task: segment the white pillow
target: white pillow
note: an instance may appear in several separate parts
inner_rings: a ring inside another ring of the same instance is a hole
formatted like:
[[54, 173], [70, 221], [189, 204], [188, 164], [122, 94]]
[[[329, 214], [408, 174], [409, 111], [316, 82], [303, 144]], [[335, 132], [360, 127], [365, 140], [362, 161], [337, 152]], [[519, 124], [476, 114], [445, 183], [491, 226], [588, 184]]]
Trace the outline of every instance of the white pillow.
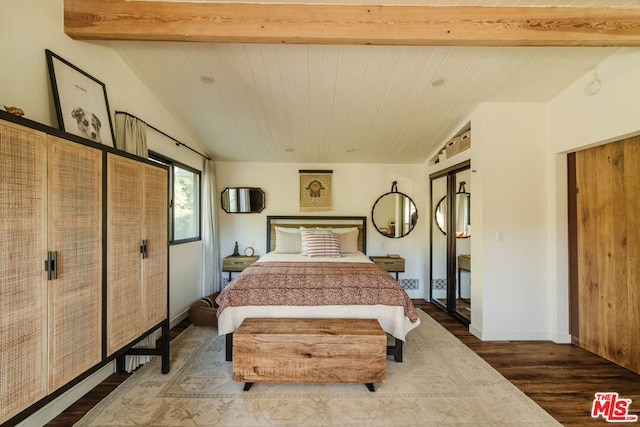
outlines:
[[285, 227], [275, 226], [275, 230], [287, 233], [298, 234], [300, 233], [300, 229], [297, 227], [293, 228], [289, 227]]
[[340, 252], [343, 253], [353, 253], [358, 251], [358, 230], [357, 228], [350, 231], [337, 231], [337, 229], [334, 229], [334, 233], [338, 235]]
[[319, 230], [315, 228], [300, 227], [301, 245], [301, 254], [306, 256], [308, 253], [308, 236], [310, 233], [319, 234], [329, 234], [331, 233], [330, 229]]
[[357, 227], [337, 227], [331, 229], [332, 232], [338, 234], [346, 233], [355, 231], [359, 231]]
[[275, 244], [276, 242], [274, 253], [301, 253], [302, 249], [300, 230], [297, 228], [275, 227], [276, 239]]
[[313, 257], [340, 257], [339, 242], [338, 235], [333, 233], [317, 233], [313, 232], [308, 234], [308, 256]]

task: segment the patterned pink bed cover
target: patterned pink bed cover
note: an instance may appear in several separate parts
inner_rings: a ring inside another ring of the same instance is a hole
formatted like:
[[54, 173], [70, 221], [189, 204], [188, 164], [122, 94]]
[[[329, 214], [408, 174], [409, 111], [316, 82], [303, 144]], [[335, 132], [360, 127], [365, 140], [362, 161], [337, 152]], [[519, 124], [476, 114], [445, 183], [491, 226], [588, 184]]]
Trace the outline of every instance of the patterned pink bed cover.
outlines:
[[224, 288], [216, 300], [219, 305], [218, 314], [219, 319], [228, 307], [261, 306], [298, 306], [302, 307], [333, 306], [391, 306], [403, 308], [405, 318], [412, 324], [419, 322], [419, 317], [409, 297], [401, 286], [384, 270], [373, 263], [353, 262], [297, 262], [274, 261], [256, 263], [246, 269]]

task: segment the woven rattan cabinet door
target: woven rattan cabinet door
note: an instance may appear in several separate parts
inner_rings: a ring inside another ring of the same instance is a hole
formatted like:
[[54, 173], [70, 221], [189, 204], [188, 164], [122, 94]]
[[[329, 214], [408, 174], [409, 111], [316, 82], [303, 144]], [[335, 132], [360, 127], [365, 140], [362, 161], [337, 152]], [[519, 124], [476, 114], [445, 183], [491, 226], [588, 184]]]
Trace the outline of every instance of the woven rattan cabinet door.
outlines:
[[101, 361], [101, 311], [102, 199], [102, 151], [97, 149], [49, 136], [48, 153], [48, 184], [49, 194], [48, 249], [57, 253], [57, 277], [48, 282], [49, 296], [49, 392], [53, 391]]
[[167, 318], [168, 314], [167, 292], [168, 276], [167, 266], [168, 254], [168, 170], [156, 167], [145, 165], [144, 182], [144, 195], [143, 238], [148, 242], [147, 255], [143, 263], [143, 313], [144, 331], [152, 328]]
[[47, 347], [46, 308], [46, 276], [43, 270], [43, 261], [46, 256], [46, 134], [8, 123], [0, 122], [0, 332], [0, 424], [45, 395], [46, 391], [46, 351]]
[[142, 316], [142, 266], [140, 249], [141, 245], [143, 225], [143, 193], [144, 171], [141, 162], [108, 153], [107, 160], [107, 311], [107, 355], [112, 354], [141, 335], [143, 331]]

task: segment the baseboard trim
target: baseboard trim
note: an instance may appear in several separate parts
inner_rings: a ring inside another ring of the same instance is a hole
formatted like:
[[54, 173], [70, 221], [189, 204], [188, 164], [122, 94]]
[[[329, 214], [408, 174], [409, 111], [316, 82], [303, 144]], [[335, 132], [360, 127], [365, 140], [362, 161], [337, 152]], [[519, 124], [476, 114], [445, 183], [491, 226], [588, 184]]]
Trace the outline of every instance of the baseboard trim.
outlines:
[[170, 320], [170, 328], [172, 328], [188, 317], [188, 312], [189, 308], [186, 308], [180, 313], [174, 317]]
[[28, 427], [38, 425], [45, 425], [103, 381], [111, 375], [114, 371], [114, 362], [107, 364], [103, 367], [72, 388], [67, 391], [18, 424], [17, 427]]
[[[470, 324], [469, 327], [469, 332], [478, 338], [483, 341], [552, 341], [559, 344], [570, 343], [570, 336], [566, 336], [563, 334], [550, 334], [549, 332], [537, 331], [482, 331]], [[568, 337], [569, 341], [564, 341]]]

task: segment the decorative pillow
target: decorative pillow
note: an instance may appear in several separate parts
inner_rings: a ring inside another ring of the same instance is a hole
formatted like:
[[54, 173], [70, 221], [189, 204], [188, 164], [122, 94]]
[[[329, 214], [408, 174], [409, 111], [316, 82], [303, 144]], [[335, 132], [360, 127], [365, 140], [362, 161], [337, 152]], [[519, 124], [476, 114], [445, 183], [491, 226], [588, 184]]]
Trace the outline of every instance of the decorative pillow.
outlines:
[[301, 253], [302, 249], [301, 237], [300, 230], [296, 228], [275, 227], [276, 239], [275, 253]]
[[325, 233], [319, 234], [310, 232], [308, 235], [308, 256], [313, 257], [340, 257], [339, 242], [338, 235], [333, 233]]
[[331, 233], [330, 229], [319, 230], [312, 228], [300, 227], [301, 245], [301, 255], [308, 255], [308, 237], [309, 233], [320, 234], [329, 234]]
[[294, 228], [286, 227], [275, 226], [275, 230], [287, 233], [298, 234], [300, 233], [300, 229], [298, 227]]
[[348, 229], [349, 231], [342, 231], [347, 229], [334, 229], [334, 233], [338, 235], [339, 241], [339, 248], [341, 253], [353, 253], [358, 251], [358, 234], [359, 232], [357, 228], [353, 229]]
[[359, 231], [357, 227], [335, 227], [331, 229], [333, 233], [339, 234], [351, 232], [355, 231]]

